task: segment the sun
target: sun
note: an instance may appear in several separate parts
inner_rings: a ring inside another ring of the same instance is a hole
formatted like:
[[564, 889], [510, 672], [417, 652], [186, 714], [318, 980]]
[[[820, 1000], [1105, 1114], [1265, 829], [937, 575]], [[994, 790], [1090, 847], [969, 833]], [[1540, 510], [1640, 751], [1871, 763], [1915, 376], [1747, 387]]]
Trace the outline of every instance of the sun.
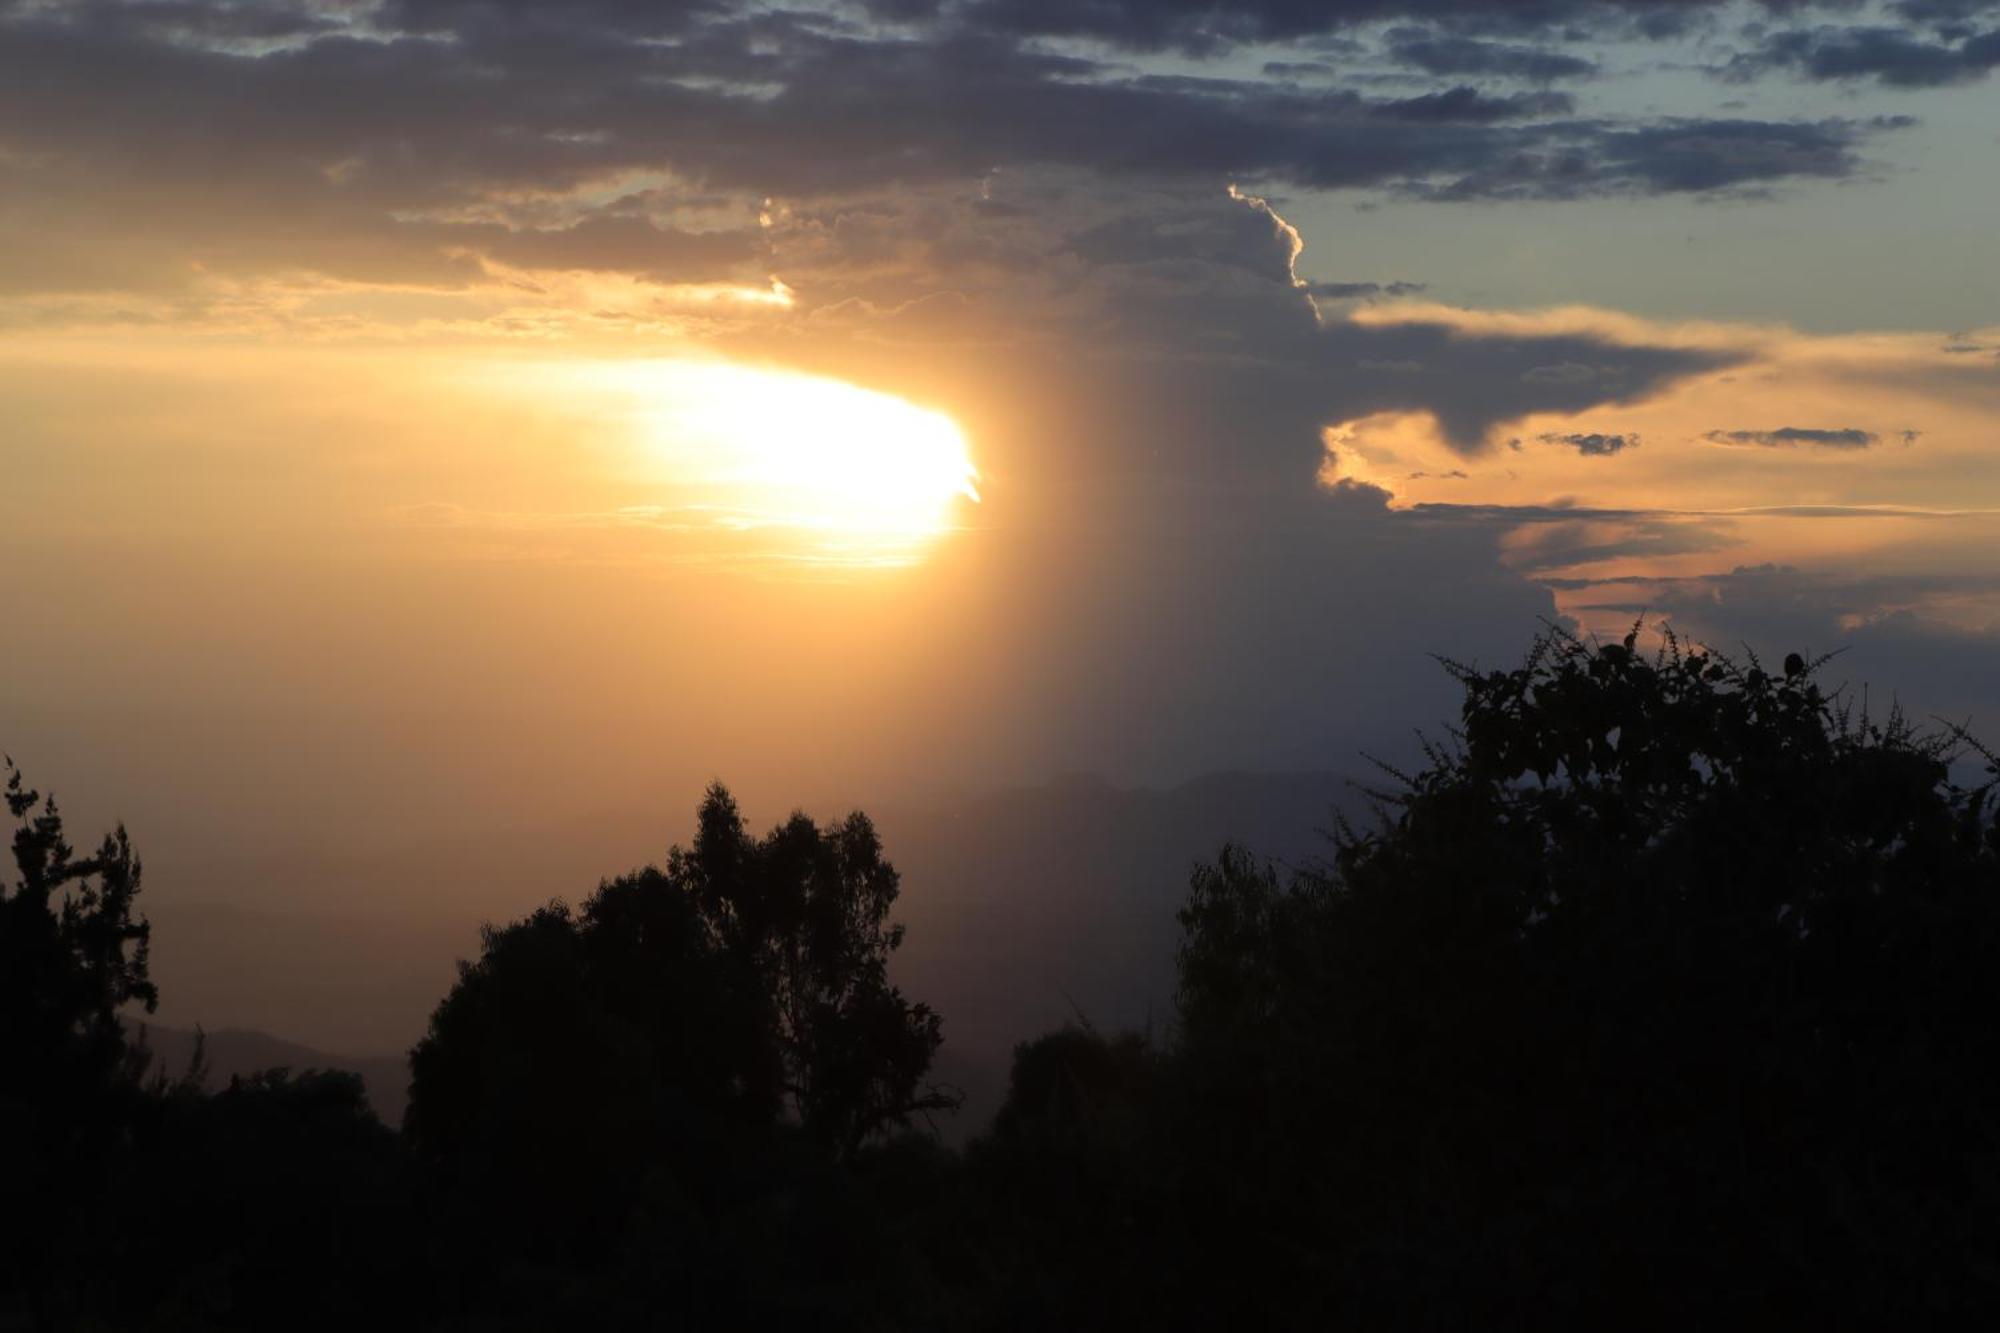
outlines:
[[911, 564], [961, 523], [965, 504], [977, 504], [980, 478], [965, 431], [942, 411], [828, 376], [719, 360], [628, 360], [561, 366], [560, 390], [586, 417], [615, 422], [628, 454], [627, 477], [643, 489], [633, 504], [681, 532], [716, 531], [716, 557], [811, 564]]
[[689, 373], [669, 373], [661, 385], [663, 400], [653, 423], [656, 446], [679, 466], [697, 472], [710, 484], [737, 489], [768, 516], [819, 530], [894, 537], [930, 537], [948, 528], [958, 499], [978, 500], [977, 477], [964, 433], [950, 417], [890, 395], [832, 379], [739, 366], [705, 366]]
[[914, 563], [937, 539], [958, 527], [963, 505], [979, 501], [978, 476], [966, 434], [948, 414], [836, 379], [767, 367], [708, 361], [651, 361], [598, 366], [590, 376], [594, 388], [623, 398], [638, 470], [664, 493], [682, 518], [769, 539], [756, 549], [772, 559], [792, 553], [805, 562], [893, 565]]

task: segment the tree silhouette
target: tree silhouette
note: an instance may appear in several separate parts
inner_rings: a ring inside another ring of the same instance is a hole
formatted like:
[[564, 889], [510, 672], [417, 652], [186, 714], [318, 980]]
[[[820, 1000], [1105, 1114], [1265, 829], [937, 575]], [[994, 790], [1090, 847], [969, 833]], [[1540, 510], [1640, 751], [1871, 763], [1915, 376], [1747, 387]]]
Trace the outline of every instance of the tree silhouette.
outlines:
[[717, 784], [703, 801], [695, 844], [670, 855], [666, 879], [699, 907], [704, 924], [719, 950], [755, 979], [755, 993], [764, 1000], [779, 1092], [791, 1119], [815, 1140], [842, 1154], [920, 1112], [951, 1109], [957, 1099], [922, 1082], [941, 1039], [941, 1020], [927, 1005], [909, 1003], [887, 979], [887, 961], [903, 940], [903, 928], [888, 921], [900, 884], [870, 820], [858, 812], [825, 829], [798, 812], [760, 841], [747, 833], [734, 800]]
[[1175, 1155], [1191, 1145], [1168, 1138], [1158, 1095], [1163, 1073], [1159, 1053], [1137, 1034], [1106, 1036], [1085, 1024], [1073, 1024], [1020, 1044], [1014, 1050], [1007, 1094], [989, 1133], [967, 1147], [963, 1184], [969, 1217], [955, 1229], [970, 1234], [985, 1281], [951, 1326], [977, 1329], [1215, 1327], [1216, 1320], [1177, 1304], [1192, 1287], [1180, 1265], [1199, 1258], [1180, 1251]]
[[122, 826], [104, 839], [95, 854], [79, 858], [68, 843], [57, 803], [29, 788], [9, 759], [4, 796], [13, 820], [12, 877], [0, 875], [0, 1153], [4, 1153], [5, 1205], [0, 1207], [0, 1324], [20, 1301], [30, 1319], [54, 1325], [75, 1312], [94, 1275], [76, 1257], [107, 1240], [101, 1210], [119, 1173], [120, 1153], [130, 1126], [142, 1062], [128, 1046], [120, 1010], [130, 1003], [153, 1009], [157, 995], [148, 975], [149, 927], [134, 914], [142, 872]]
[[121, 1009], [135, 1002], [152, 1012], [158, 994], [148, 975], [150, 928], [135, 912], [142, 871], [123, 827], [106, 836], [95, 854], [78, 859], [68, 843], [56, 801], [27, 787], [19, 770], [8, 760], [5, 798], [9, 813], [18, 823], [12, 838], [13, 881], [0, 880], [0, 1101], [33, 1104], [55, 1095], [96, 1088], [119, 1076], [127, 1060]]
[[337, 1071], [274, 1069], [234, 1078], [212, 1093], [189, 1077], [163, 1083], [142, 1103], [131, 1150], [124, 1158], [113, 1245], [99, 1244], [91, 1256], [90, 1293], [96, 1327], [319, 1330], [412, 1327], [424, 1312], [428, 1285], [413, 1173], [398, 1138], [369, 1111], [359, 1075]]
[[1665, 639], [1657, 655], [1638, 652], [1635, 635], [1600, 647], [1554, 632], [1513, 672], [1450, 667], [1467, 694], [1454, 738], [1386, 794], [1381, 826], [1340, 834], [1331, 865], [1287, 877], [1236, 850], [1197, 875], [1183, 917], [1182, 1042], [1203, 1124], [1236, 1126], [1208, 1160], [1221, 1182], [1259, 1203], [1248, 1234], [1313, 1240], [1297, 1268], [1332, 1267], [1360, 1319], [1397, 1321], [1419, 1288], [1440, 1318], [1491, 1322], [1496, 1311], [1559, 1308], [1879, 1317], [1991, 1308], [2000, 1290], [1985, 1250], [2000, 1218], [2000, 858], [1990, 780], [1965, 788], [1952, 779], [1964, 737], [1863, 716], [1795, 654], [1779, 676]]
[[[453, 1233], [468, 1239], [454, 1262], [481, 1268], [495, 1249], [574, 1273], [638, 1261], [648, 1283], [671, 1267], [699, 1290], [778, 1291], [762, 1258], [722, 1238], [739, 1230], [761, 1234], [767, 1252], [839, 1229], [806, 1202], [845, 1187], [826, 1171], [916, 1113], [953, 1104], [922, 1081], [941, 1038], [937, 1016], [890, 985], [886, 966], [903, 933], [887, 920], [899, 886], [871, 825], [860, 814], [825, 829], [798, 815], [761, 839], [748, 834], [728, 792], [716, 785], [701, 804], [696, 840], [653, 866], [602, 884], [577, 912], [557, 902], [508, 927], [486, 929], [481, 957], [466, 964], [413, 1054], [406, 1138], [437, 1171]], [[807, 1245], [787, 1273], [800, 1282], [849, 1243]], [[745, 1304], [716, 1296], [708, 1316], [741, 1322]], [[627, 1257], [635, 1235], [648, 1236], [644, 1262]]]
[[1340, 828], [1327, 862], [1287, 871], [1233, 847], [1195, 873], [1182, 914], [1177, 1023], [1163, 1041], [1072, 1026], [1020, 1044], [997, 1119], [960, 1154], [899, 1127], [954, 1100], [925, 1082], [941, 1025], [889, 982], [898, 880], [865, 816], [822, 827], [800, 814], [755, 837], [723, 788], [707, 792], [690, 846], [484, 935], [416, 1048], [403, 1135], [374, 1121], [354, 1075], [271, 1071], [209, 1094], [196, 1074], [144, 1083], [120, 1011], [152, 1002], [136, 860], [121, 831], [78, 859], [54, 807], [9, 774], [15, 872], [0, 887], [1, 1327], [770, 1328], [1466, 1327], [1991, 1324], [2000, 1314], [2000, 900], [1999, 763], [1962, 732], [1870, 718], [1796, 653], [1775, 673], [1664, 639], [1646, 655], [1634, 635], [1608, 645], [1553, 632], [1512, 672], [1448, 666], [1466, 693], [1457, 728], [1385, 792], [1373, 826]]
[[142, 869], [121, 826], [87, 858], [73, 853], [56, 802], [29, 788], [10, 761], [4, 795], [14, 820], [12, 877], [0, 878], [0, 1214], [0, 1328], [350, 1328], [387, 1305], [410, 1305], [407, 1160], [395, 1137], [370, 1114], [356, 1075], [309, 1071], [295, 1079], [281, 1070], [237, 1081], [213, 1097], [204, 1090], [200, 1048], [186, 1073], [148, 1072], [144, 1039], [128, 1040], [124, 1020], [134, 1006], [151, 1013], [159, 996], [149, 974], [150, 926], [136, 913]]

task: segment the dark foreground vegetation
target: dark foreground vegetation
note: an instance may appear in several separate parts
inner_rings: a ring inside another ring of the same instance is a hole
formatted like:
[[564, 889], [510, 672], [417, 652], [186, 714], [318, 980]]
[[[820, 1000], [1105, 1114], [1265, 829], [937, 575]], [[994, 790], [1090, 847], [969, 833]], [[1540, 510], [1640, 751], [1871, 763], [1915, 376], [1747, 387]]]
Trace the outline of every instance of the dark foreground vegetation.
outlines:
[[14, 879], [0, 882], [0, 1329], [828, 1329], [1439, 1328], [1968, 1324], [2000, 1315], [2000, 868], [1991, 758], [1960, 735], [1858, 716], [1795, 657], [1776, 673], [1665, 644], [1656, 654], [1550, 636], [1517, 671], [1457, 673], [1467, 696], [1454, 737], [1385, 793], [1378, 825], [1340, 831], [1325, 865], [1281, 870], [1233, 847], [1196, 872], [1183, 910], [1178, 1020], [1164, 1034], [1106, 1034], [1081, 1023], [1020, 1045], [1003, 1110], [961, 1153], [928, 1131], [955, 1098], [927, 1080], [941, 1020], [889, 983], [897, 879], [865, 817], [822, 828], [801, 816], [755, 838], [717, 787], [689, 849], [486, 936], [411, 1056], [411, 1103], [400, 1134], [375, 1120], [353, 1075], [277, 1071], [214, 1091], [197, 1069], [150, 1071], [136, 1016], [152, 1007], [137, 863], [121, 831], [86, 856], [67, 847], [57, 809], [12, 778]]

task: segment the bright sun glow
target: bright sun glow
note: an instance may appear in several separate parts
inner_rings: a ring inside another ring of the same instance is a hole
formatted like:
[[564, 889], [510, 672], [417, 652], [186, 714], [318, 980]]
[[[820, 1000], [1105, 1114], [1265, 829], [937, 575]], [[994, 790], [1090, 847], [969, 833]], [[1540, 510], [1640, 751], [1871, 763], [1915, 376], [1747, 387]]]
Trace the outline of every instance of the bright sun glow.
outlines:
[[847, 564], [905, 564], [915, 560], [930, 543], [955, 526], [961, 502], [977, 502], [977, 475], [963, 430], [942, 413], [841, 381], [768, 368], [707, 362], [668, 361], [595, 366], [586, 375], [594, 390], [613, 393], [631, 426], [641, 472], [655, 478], [680, 513], [732, 531], [762, 531], [774, 540], [769, 555]]
[[812, 527], [888, 536], [930, 536], [948, 525], [955, 498], [977, 498], [965, 436], [950, 418], [891, 396], [833, 380], [751, 368], [723, 366], [664, 366], [656, 369], [659, 401], [650, 418], [652, 441], [683, 479], [751, 490], [769, 515]]

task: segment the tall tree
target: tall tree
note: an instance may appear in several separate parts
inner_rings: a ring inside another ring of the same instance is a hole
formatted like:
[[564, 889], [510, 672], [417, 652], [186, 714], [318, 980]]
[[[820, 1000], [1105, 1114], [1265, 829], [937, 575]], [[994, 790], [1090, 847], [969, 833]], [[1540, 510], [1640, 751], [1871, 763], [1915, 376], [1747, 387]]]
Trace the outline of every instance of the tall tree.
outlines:
[[148, 974], [150, 927], [136, 912], [142, 869], [122, 825], [105, 837], [94, 854], [78, 858], [67, 840], [57, 802], [26, 786], [20, 771], [7, 759], [6, 806], [17, 825], [12, 838], [13, 878], [0, 880], [0, 1101], [46, 1106], [51, 1098], [83, 1093], [117, 1077], [127, 1064], [122, 1010], [135, 1003], [152, 1012], [158, 993]]
[[1209, 1166], [1258, 1207], [1240, 1222], [1255, 1254], [1305, 1253], [1345, 1276], [1363, 1324], [1427, 1288], [1441, 1318], [1482, 1323], [1481, 1310], [1543, 1308], [1558, 1300], [1695, 1317], [1753, 1310], [1877, 1318], [2000, 1308], [1988, 1245], [2000, 1222], [2000, 847], [1991, 759], [1955, 730], [1925, 731], [1895, 712], [1874, 721], [1794, 654], [1777, 672], [1664, 640], [1658, 653], [1640, 652], [1635, 634], [1601, 645], [1552, 633], [1513, 671], [1452, 670], [1466, 692], [1458, 727], [1424, 767], [1384, 794], [1384, 822], [1340, 836], [1330, 865], [1288, 877], [1235, 853], [1195, 877], [1181, 962], [1183, 1045], [1215, 1143]]
[[836, 1158], [921, 1112], [951, 1106], [955, 1099], [923, 1081], [942, 1034], [936, 1013], [905, 998], [886, 975], [903, 930], [889, 920], [899, 881], [865, 815], [823, 829], [798, 814], [761, 839], [748, 833], [732, 797], [718, 784], [705, 795], [693, 845], [671, 849], [665, 868], [649, 867], [602, 884], [577, 912], [557, 902], [505, 928], [487, 928], [481, 957], [466, 964], [411, 1057], [412, 1083], [406, 1130], [417, 1149], [461, 1177], [481, 1176], [517, 1192], [529, 1185], [616, 1228], [648, 1169], [689, 1159], [689, 1149], [716, 1136], [773, 1135], [786, 1126]]
[[0, 1325], [25, 1308], [31, 1326], [67, 1326], [93, 1282], [104, 1280], [99, 1266], [81, 1258], [114, 1248], [115, 1184], [134, 1122], [141, 1064], [126, 1041], [122, 1012], [130, 1004], [153, 1010], [158, 996], [148, 974], [149, 926], [136, 912], [142, 869], [122, 826], [105, 838], [93, 855], [78, 857], [68, 842], [57, 803], [26, 786], [20, 771], [6, 760], [5, 805], [14, 822], [11, 876], [0, 874], [0, 1161], [7, 1201], [0, 1208]]
[[905, 928], [888, 920], [901, 883], [870, 820], [859, 811], [824, 829], [799, 812], [760, 840], [748, 833], [730, 793], [717, 784], [705, 795], [694, 846], [671, 854], [666, 878], [697, 904], [717, 945], [747, 969], [768, 1006], [767, 1017], [781, 1096], [791, 1119], [821, 1144], [848, 1154], [872, 1136], [923, 1111], [950, 1109], [956, 1099], [923, 1081], [941, 1040], [941, 1019], [928, 1005], [908, 1002], [887, 977], [888, 960], [903, 942]]

